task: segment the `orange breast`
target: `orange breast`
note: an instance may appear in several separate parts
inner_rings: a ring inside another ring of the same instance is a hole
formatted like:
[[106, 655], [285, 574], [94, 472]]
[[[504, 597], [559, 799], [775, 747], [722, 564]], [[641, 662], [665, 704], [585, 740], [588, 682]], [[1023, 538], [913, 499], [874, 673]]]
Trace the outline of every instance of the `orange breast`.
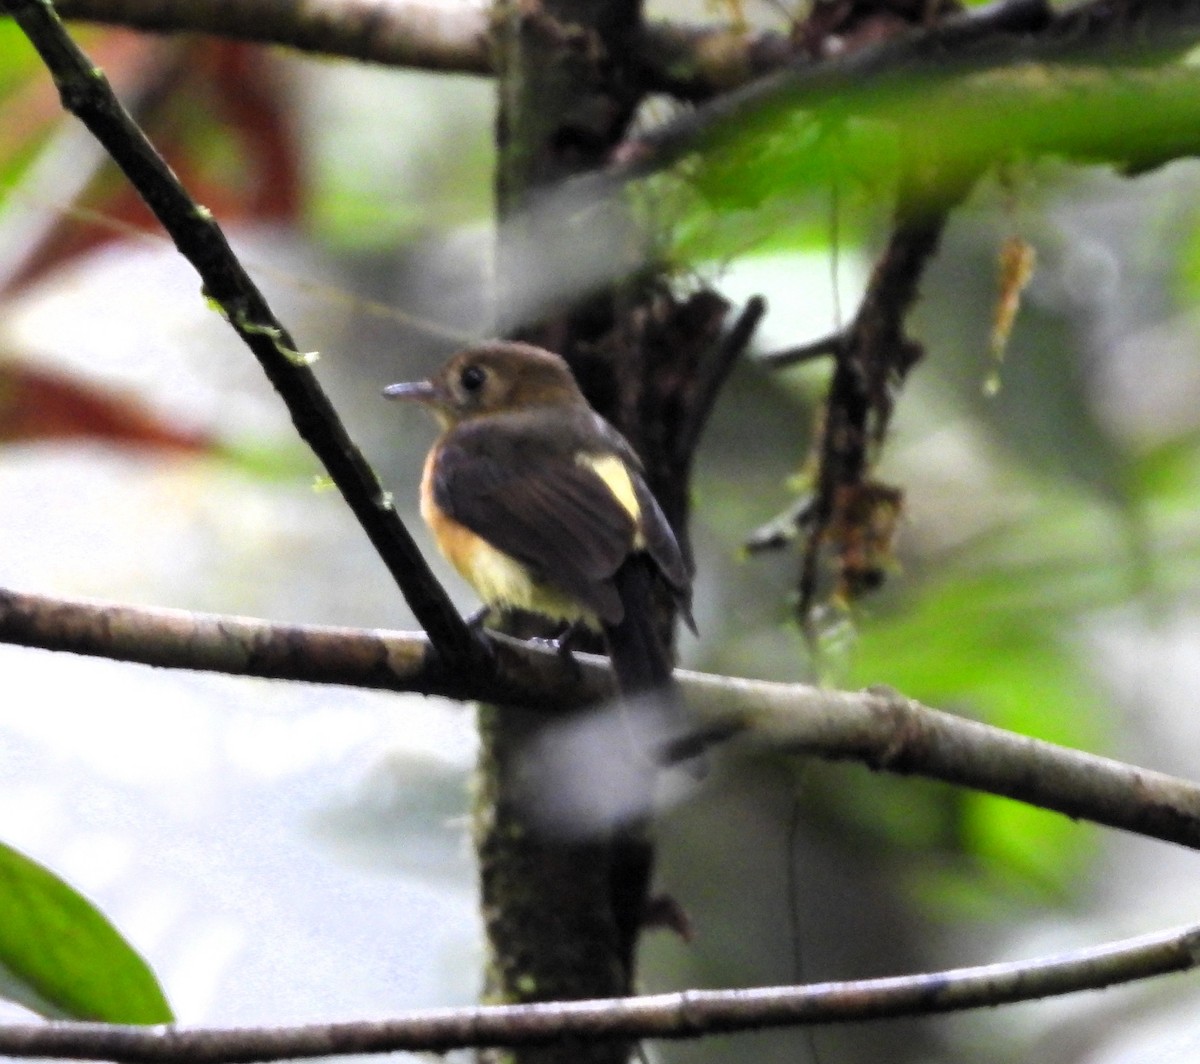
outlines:
[[472, 583], [473, 556], [480, 540], [476, 534], [446, 515], [434, 500], [433, 487], [433, 477], [436, 455], [436, 447], [428, 455], [424, 466], [420, 492], [420, 512], [431, 532], [440, 551], [462, 576]]

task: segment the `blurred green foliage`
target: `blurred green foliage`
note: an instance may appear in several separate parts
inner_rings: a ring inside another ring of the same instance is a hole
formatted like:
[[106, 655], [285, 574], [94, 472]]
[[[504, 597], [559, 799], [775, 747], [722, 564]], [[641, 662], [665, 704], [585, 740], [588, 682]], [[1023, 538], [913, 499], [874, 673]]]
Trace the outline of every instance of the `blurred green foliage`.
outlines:
[[[468, 79], [447, 79], [415, 72], [386, 71], [368, 67], [341, 72], [340, 85], [320, 74], [331, 90], [321, 106], [329, 120], [311, 129], [307, 140], [309, 191], [308, 222], [320, 240], [355, 251], [391, 249], [432, 232], [482, 221], [490, 215], [495, 151], [487, 127], [475, 120], [490, 103], [487, 84]], [[381, 135], [380, 117], [385, 110], [387, 121], [404, 130], [404, 136]], [[362, 108], [362, 99], [377, 100], [376, 107]]]
[[[835, 99], [799, 109], [782, 102], [713, 138], [704, 153], [678, 168], [680, 216], [668, 258], [695, 266], [698, 259], [725, 261], [746, 252], [838, 248], [866, 255], [881, 243], [896, 189], [916, 172], [931, 210], [949, 190], [1000, 163], [1021, 163], [1023, 178], [1000, 195], [987, 181], [968, 212], [999, 215], [996, 237], [978, 239], [951, 286], [932, 287], [912, 329], [928, 347], [915, 392], [898, 395], [902, 435], [945, 433], [950, 448], [963, 447], [978, 465], [959, 482], [960, 495], [905, 521], [897, 565], [884, 595], [855, 607], [850, 648], [834, 615], [828, 657], [814, 667], [840, 686], [886, 683], [923, 702], [1056, 743], [1121, 756], [1115, 708], [1086, 637], [1092, 620], [1123, 608], [1147, 618], [1164, 599], [1194, 589], [1200, 574], [1200, 525], [1193, 496], [1200, 468], [1200, 441], [1195, 426], [1136, 438], [1099, 409], [1092, 324], [1085, 316], [1026, 299], [1004, 365], [989, 366], [987, 337], [996, 300], [995, 261], [1003, 228], [1046, 241], [1055, 204], [1070, 199], [1073, 181], [1063, 170], [1024, 162], [1047, 156], [1135, 171], [1185, 152], [1200, 114], [1193, 68], [1146, 71], [1028, 65], [948, 83], [892, 79], [886, 87], [843, 91]], [[818, 813], [895, 856], [912, 891], [942, 913], [997, 914], [1008, 902], [1063, 899], [1095, 853], [1098, 834], [1065, 818], [988, 796], [886, 777], [857, 778], [854, 787], [818, 771]], [[1194, 215], [1187, 239], [1162, 240], [1156, 247], [1176, 268], [1177, 293], [1191, 299], [1200, 275], [1200, 238]], [[893, 454], [895, 440], [885, 445], [883, 475], [895, 484], [919, 487], [925, 470]], [[984, 395], [992, 371], [999, 373], [999, 395]], [[797, 629], [793, 653], [806, 655]]]
[[25, 36], [11, 19], [0, 19], [0, 93], [7, 94], [26, 79], [38, 63], [35, 52]]
[[1200, 75], [1190, 66], [1150, 71], [1079, 65], [1050, 66], [1030, 62], [951, 81], [946, 73], [936, 79], [900, 72], [828, 93], [807, 92], [799, 103], [781, 93], [758, 110], [705, 135], [702, 153], [678, 169], [692, 191], [691, 209], [677, 221], [671, 260], [684, 263], [779, 247], [811, 247], [831, 193], [840, 204], [840, 238], [852, 242], [891, 200], [901, 174], [920, 174], [910, 192], [926, 196], [931, 210], [962, 184], [1002, 163], [1050, 157], [1081, 163], [1107, 163], [1132, 172], [1153, 167], [1184, 152], [1200, 119]]

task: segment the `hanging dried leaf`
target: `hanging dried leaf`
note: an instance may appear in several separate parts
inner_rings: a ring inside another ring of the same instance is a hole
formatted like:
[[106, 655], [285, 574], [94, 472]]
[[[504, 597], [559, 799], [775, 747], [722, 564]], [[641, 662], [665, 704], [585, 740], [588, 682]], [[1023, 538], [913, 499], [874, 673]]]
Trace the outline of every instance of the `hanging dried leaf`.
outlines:
[[1033, 246], [1018, 236], [1010, 236], [1004, 241], [999, 254], [999, 288], [989, 345], [992, 367], [984, 386], [985, 393], [991, 395], [1000, 388], [999, 369], [1002, 364], [1023, 293], [1032, 277], [1036, 267], [1036, 254]]
[[847, 604], [882, 585], [888, 571], [895, 568], [894, 544], [903, 508], [903, 492], [897, 488], [877, 481], [868, 480], [842, 488], [838, 494], [834, 517], [826, 532], [826, 537], [835, 552], [838, 574], [834, 597]]

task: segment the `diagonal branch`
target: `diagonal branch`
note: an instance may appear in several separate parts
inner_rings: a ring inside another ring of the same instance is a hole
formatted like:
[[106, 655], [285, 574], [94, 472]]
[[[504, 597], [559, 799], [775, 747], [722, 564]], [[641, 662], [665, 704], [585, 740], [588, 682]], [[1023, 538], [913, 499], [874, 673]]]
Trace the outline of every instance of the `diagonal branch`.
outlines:
[[0, 1024], [0, 1053], [8, 1056], [101, 1059], [138, 1064], [229, 1064], [367, 1053], [540, 1045], [571, 1039], [588, 1040], [681, 1039], [721, 1033], [945, 1013], [1097, 989], [1159, 975], [1192, 970], [1200, 963], [1200, 925], [1192, 925], [1031, 962], [1003, 963], [919, 975], [808, 985], [726, 990], [698, 990], [625, 998], [425, 1010], [386, 1020], [252, 1028], [137, 1027], [86, 1023]]
[[[814, 107], [836, 100], [845, 113], [852, 114], [856, 105], [875, 104], [881, 91], [895, 92], [927, 88], [933, 82], [1027, 58], [1035, 33], [1046, 30], [1052, 17], [1045, 0], [999, 0], [923, 30], [916, 30], [859, 51], [818, 62], [803, 58], [662, 124], [623, 146], [619, 157], [608, 170], [591, 178], [590, 184], [607, 191], [662, 170], [706, 146], [723, 131], [748, 126], [782, 109]], [[595, 192], [580, 179], [570, 195], [587, 197]]]
[[195, 202], [117, 100], [106, 79], [69, 37], [48, 0], [0, 0], [0, 10], [7, 9], [33, 44], [53, 76], [65, 108], [76, 115], [109, 152], [202, 279], [205, 292], [252, 351], [288, 408], [298, 432], [320, 459], [403, 592], [419, 623], [428, 631], [434, 647], [448, 659], [462, 661], [478, 659], [483, 650], [438, 583], [370, 467], [346, 431], [309, 365], [313, 356], [303, 355], [236, 257], [210, 211]]
[[939, 86], [973, 74], [1028, 63], [1078, 63], [1087, 61], [1136, 67], [1182, 54], [1200, 40], [1200, 1], [1135, 4], [1093, 0], [1059, 11], [1043, 0], [996, 0], [925, 29], [917, 29], [850, 53], [815, 62], [802, 57], [626, 142], [608, 169], [572, 180], [555, 192], [567, 202], [585, 202], [612, 193], [630, 182], [667, 169], [682, 159], [702, 150], [727, 131], [752, 129], [783, 112], [830, 107], [841, 117], [868, 116], [881, 110], [890, 117], [905, 110], [905, 103]]
[[679, 454], [687, 456], [695, 455], [701, 437], [723, 388], [730, 374], [750, 343], [754, 333], [766, 312], [766, 302], [761, 296], [753, 296], [746, 304], [731, 328], [723, 338], [714, 356], [699, 366], [693, 385], [693, 398], [687, 415], [679, 431], [676, 446]]
[[[847, 692], [677, 670], [687, 705], [708, 731], [743, 734], [745, 741], [779, 752], [858, 761], [876, 770], [918, 775], [1007, 797], [1070, 816], [1200, 850], [1200, 784], [1049, 743], [925, 707], [888, 689]], [[589, 655], [574, 655], [577, 670], [554, 651], [496, 636], [493, 662], [486, 668], [449, 667], [426, 654], [428, 644], [420, 634], [310, 626], [275, 625], [261, 620], [86, 602], [0, 590], [0, 642], [174, 668], [440, 695], [461, 700], [488, 700], [549, 710], [600, 702], [613, 691], [606, 660]]]

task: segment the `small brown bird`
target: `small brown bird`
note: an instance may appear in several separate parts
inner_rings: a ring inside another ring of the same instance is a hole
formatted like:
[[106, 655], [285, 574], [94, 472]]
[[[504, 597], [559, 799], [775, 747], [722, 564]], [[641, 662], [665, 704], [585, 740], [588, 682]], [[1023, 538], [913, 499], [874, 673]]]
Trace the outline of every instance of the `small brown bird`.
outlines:
[[518, 608], [572, 623], [580, 621], [603, 631], [620, 691], [627, 695], [670, 689], [672, 669], [669, 653], [657, 633], [652, 608], [653, 581], [665, 584], [690, 628], [691, 566], [644, 478], [641, 463], [624, 437], [589, 406], [563, 358], [528, 344], [496, 341], [458, 352], [431, 380], [390, 385], [383, 391], [389, 398], [414, 399], [430, 408], [443, 430], [425, 460], [420, 509], [440, 549], [490, 608]]

